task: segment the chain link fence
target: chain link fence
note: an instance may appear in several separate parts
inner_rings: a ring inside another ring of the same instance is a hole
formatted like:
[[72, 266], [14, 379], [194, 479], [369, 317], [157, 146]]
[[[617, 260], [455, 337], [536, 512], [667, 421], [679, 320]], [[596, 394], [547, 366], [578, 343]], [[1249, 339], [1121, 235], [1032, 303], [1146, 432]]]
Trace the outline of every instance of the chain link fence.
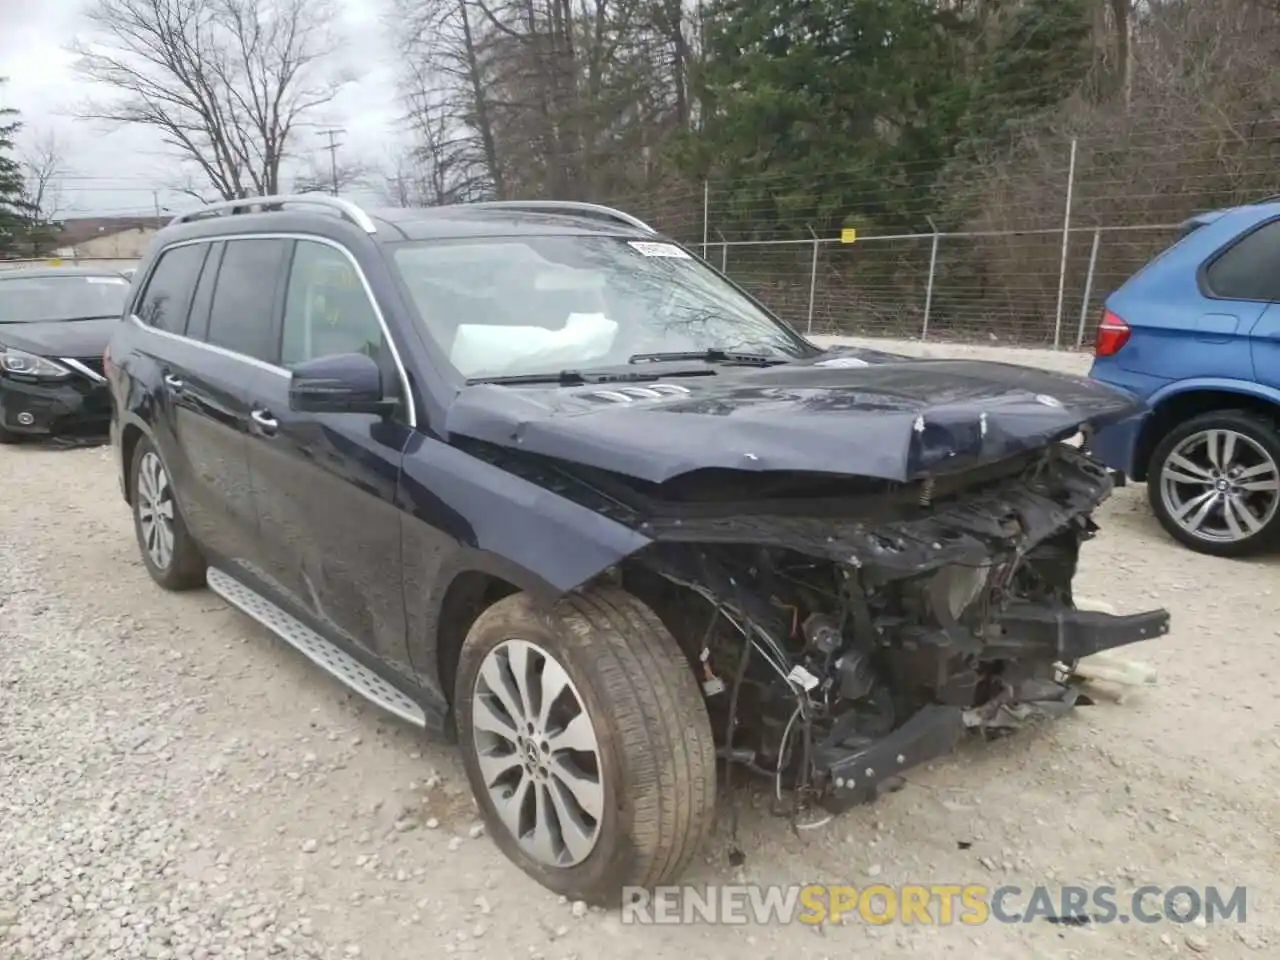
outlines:
[[[637, 215], [699, 252], [801, 329], [816, 333], [918, 338], [1070, 349], [1090, 342], [1105, 298], [1174, 239], [1181, 223], [1198, 212], [1251, 203], [1279, 193], [1280, 119], [1234, 127], [1221, 124], [1192, 128], [1172, 141], [1164, 122], [1064, 136], [1049, 131], [1024, 137], [1007, 153], [946, 171], [902, 168], [901, 182], [866, 188], [845, 170], [763, 174], [748, 179], [669, 183], [644, 194], [598, 199]], [[919, 234], [879, 226], [877, 222], [918, 224]], [[858, 227], [855, 242], [841, 242], [841, 227]]]
[[859, 237], [848, 243], [838, 238], [774, 241], [722, 241], [707, 243], [703, 256], [781, 315], [809, 333], [1007, 343], [1074, 348], [1089, 343], [1105, 297], [1174, 238], [1176, 224], [1129, 227], [1098, 227], [1051, 230], [940, 233]]

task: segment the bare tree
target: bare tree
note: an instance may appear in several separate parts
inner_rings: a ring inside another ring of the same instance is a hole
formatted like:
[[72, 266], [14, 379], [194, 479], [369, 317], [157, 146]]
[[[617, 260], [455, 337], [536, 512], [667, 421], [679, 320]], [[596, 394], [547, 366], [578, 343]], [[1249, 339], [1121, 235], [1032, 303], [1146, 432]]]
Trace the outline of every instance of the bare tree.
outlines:
[[293, 191], [297, 193], [320, 192], [337, 194], [355, 187], [366, 186], [375, 175], [375, 171], [371, 165], [360, 161], [335, 161], [332, 165], [327, 157], [322, 161], [314, 156], [305, 161], [292, 178]]
[[674, 135], [691, 128], [698, 116], [689, 92], [689, 75], [697, 60], [696, 18], [688, 0], [396, 0], [395, 32], [400, 51], [401, 91], [416, 143], [418, 164], [437, 179], [426, 193], [433, 199], [468, 192], [483, 180], [488, 196], [599, 199], [633, 196], [662, 205], [666, 192], [688, 193], [676, 170], [661, 162]]
[[351, 77], [339, 71], [333, 56], [340, 46], [333, 29], [335, 13], [329, 0], [92, 0], [87, 16], [94, 29], [90, 39], [72, 44], [81, 75], [116, 91], [116, 97], [85, 105], [83, 117], [154, 128], [222, 198], [231, 199], [279, 192], [281, 167], [298, 124], [310, 113], [330, 102]]
[[27, 199], [34, 217], [41, 223], [47, 224], [57, 220], [64, 209], [64, 196], [60, 181], [67, 173], [64, 150], [55, 133], [49, 132], [37, 135], [21, 153], [21, 161], [25, 177]]
[[[400, 83], [408, 124], [416, 143], [411, 157], [400, 159], [414, 171], [411, 180], [422, 188], [416, 202], [430, 202], [428, 194], [442, 195], [455, 191], [451, 178], [458, 179], [457, 192], [467, 195], [505, 196], [504, 177], [495, 136], [494, 105], [485, 87], [490, 78], [485, 64], [480, 16], [467, 0], [395, 0], [396, 43], [402, 64]], [[435, 172], [425, 175], [436, 183], [434, 191], [422, 182], [427, 167]]]

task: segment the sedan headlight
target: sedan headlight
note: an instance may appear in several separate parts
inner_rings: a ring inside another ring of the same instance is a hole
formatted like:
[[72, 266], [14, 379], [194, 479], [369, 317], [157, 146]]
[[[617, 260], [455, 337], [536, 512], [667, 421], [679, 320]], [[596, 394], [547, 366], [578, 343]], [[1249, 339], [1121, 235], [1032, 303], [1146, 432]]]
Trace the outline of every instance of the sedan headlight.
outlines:
[[0, 352], [0, 369], [7, 373], [36, 378], [57, 379], [69, 376], [71, 371], [61, 365], [50, 360], [27, 352], [10, 348], [2, 348]]

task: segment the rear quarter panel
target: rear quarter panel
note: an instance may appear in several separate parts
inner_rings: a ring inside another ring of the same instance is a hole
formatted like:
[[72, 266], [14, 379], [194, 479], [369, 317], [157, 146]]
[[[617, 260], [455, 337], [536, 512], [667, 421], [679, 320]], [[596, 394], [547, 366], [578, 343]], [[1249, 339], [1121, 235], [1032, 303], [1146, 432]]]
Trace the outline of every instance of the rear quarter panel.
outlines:
[[1150, 393], [1174, 381], [1191, 378], [1250, 378], [1252, 374], [1250, 335], [1268, 305], [1260, 302], [1214, 298], [1199, 283], [1200, 268], [1245, 231], [1280, 214], [1280, 205], [1269, 204], [1230, 210], [1195, 231], [1143, 268], [1106, 300], [1106, 307], [1125, 321], [1133, 331], [1128, 343], [1116, 356], [1098, 360], [1090, 374], [1097, 378], [1132, 388], [1144, 381]]
[[[157, 395], [155, 391], [162, 375], [152, 358], [136, 349], [136, 341], [141, 334], [136, 325], [126, 319], [119, 324], [111, 339], [108, 349], [112, 360], [112, 371], [108, 373], [112, 410], [111, 436], [116, 453], [121, 491], [128, 498], [129, 453], [132, 448], [131, 436], [151, 437], [157, 418]], [[172, 438], [167, 437], [161, 442], [170, 447]]]

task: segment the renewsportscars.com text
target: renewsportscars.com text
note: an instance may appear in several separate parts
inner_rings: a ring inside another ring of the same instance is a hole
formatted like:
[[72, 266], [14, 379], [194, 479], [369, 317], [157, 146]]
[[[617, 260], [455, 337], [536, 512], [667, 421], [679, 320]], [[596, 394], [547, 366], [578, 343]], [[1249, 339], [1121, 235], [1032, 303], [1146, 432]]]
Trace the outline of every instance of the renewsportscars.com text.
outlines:
[[979, 925], [989, 923], [1015, 924], [1042, 921], [1137, 924], [1245, 922], [1247, 915], [1247, 888], [1143, 885], [1125, 893], [1112, 886], [990, 886], [979, 884], [907, 884], [895, 887], [883, 884], [865, 886], [812, 884], [788, 886], [727, 885], [658, 887], [652, 891], [637, 887], [624, 890], [620, 922], [634, 924], [829, 924], [861, 922], [877, 925]]

